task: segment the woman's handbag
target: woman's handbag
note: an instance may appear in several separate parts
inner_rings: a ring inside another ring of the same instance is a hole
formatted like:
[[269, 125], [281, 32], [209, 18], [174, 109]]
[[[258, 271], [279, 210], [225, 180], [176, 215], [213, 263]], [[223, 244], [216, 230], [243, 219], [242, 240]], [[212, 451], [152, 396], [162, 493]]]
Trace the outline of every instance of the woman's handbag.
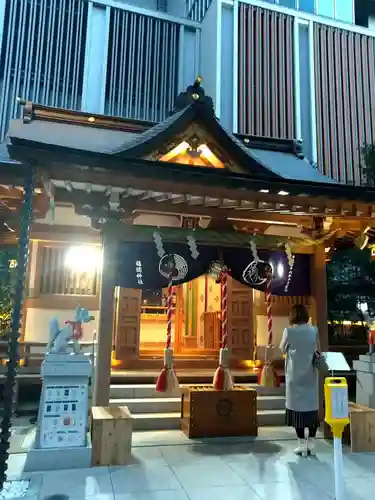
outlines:
[[323, 375], [327, 375], [330, 371], [324, 355], [319, 352], [320, 351], [315, 351], [314, 355], [313, 356], [313, 364], [316, 369]]

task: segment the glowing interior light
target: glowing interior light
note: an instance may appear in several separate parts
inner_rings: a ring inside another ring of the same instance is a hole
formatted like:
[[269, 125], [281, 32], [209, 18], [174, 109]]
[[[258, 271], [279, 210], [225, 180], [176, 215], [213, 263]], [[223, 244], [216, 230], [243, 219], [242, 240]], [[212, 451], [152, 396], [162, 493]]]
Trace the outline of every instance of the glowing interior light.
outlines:
[[100, 248], [92, 246], [79, 246], [75, 247], [72, 247], [68, 250], [65, 261], [65, 265], [70, 269], [76, 272], [83, 272], [85, 273], [90, 272], [92, 273], [101, 268], [102, 260], [102, 254]]
[[285, 196], [289, 195], [289, 192], [287, 192], [282, 190], [278, 192], [278, 195]]
[[280, 261], [277, 266], [277, 274], [279, 278], [282, 278], [284, 274], [284, 267], [282, 263]]
[[365, 303], [358, 302], [357, 304], [357, 308], [363, 313], [367, 313], [368, 311], [368, 305], [369, 304]]
[[265, 193], [265, 194], [269, 193], [269, 190], [267, 189], [260, 189], [259, 193], [260, 192], [261, 193]]

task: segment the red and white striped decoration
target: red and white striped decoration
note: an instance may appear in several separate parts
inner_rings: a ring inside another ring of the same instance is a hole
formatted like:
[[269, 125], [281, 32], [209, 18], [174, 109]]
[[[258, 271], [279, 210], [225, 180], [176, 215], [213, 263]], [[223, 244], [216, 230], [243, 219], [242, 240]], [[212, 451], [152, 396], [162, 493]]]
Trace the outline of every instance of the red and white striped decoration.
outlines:
[[272, 315], [272, 307], [271, 286], [271, 279], [268, 279], [266, 283], [266, 296], [267, 308], [268, 330], [268, 346], [272, 345], [273, 338], [273, 334], [272, 332], [273, 328]]
[[228, 288], [227, 290], [228, 275], [227, 271], [222, 271], [221, 276], [221, 314], [222, 318], [221, 327], [221, 331], [222, 337], [221, 346], [222, 350], [227, 348], [228, 338]]
[[168, 290], [167, 307], [167, 336], [166, 347], [168, 350], [171, 346], [172, 338], [172, 326], [173, 304], [173, 275], [174, 274], [170, 273], [169, 278]]

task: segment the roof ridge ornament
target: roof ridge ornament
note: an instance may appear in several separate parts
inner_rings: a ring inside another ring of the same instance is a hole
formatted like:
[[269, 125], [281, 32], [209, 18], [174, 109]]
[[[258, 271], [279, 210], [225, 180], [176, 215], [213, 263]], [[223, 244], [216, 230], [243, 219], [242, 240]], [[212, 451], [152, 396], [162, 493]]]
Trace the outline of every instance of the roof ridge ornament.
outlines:
[[214, 113], [214, 105], [212, 97], [207, 96], [204, 89], [201, 85], [203, 78], [199, 75], [195, 80], [193, 85], [189, 85], [185, 91], [180, 93], [177, 98], [176, 101], [174, 112], [179, 111], [185, 108], [190, 105], [197, 105], [202, 106], [210, 110]]

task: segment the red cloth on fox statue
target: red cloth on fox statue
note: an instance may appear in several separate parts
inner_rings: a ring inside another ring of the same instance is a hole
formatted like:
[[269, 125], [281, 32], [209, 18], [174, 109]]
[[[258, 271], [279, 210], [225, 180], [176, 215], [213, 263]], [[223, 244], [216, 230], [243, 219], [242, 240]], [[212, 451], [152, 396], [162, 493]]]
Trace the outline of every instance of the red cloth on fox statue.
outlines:
[[81, 321], [65, 321], [65, 324], [70, 325], [72, 325], [71, 326], [73, 330], [73, 334], [72, 338], [75, 340], [78, 340], [82, 338], [83, 334], [82, 323]]

